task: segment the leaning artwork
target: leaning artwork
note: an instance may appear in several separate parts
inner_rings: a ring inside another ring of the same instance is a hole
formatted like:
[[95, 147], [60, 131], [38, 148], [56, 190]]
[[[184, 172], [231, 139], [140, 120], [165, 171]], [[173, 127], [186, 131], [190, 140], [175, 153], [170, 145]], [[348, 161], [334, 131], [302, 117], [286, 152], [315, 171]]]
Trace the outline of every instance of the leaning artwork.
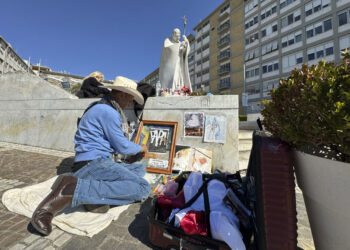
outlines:
[[226, 141], [226, 117], [222, 116], [218, 116], [206, 115], [205, 120], [204, 142], [225, 143]]
[[148, 172], [160, 173], [167, 174], [171, 174], [172, 170], [173, 160], [175, 149], [177, 126], [177, 122], [157, 121], [149, 121], [143, 120], [140, 124], [136, 138], [135, 143], [142, 145], [147, 145], [149, 152], [141, 159], [135, 159], [140, 163], [145, 165]]
[[204, 113], [200, 112], [185, 112], [184, 115], [184, 136], [197, 137], [203, 137], [204, 121]]

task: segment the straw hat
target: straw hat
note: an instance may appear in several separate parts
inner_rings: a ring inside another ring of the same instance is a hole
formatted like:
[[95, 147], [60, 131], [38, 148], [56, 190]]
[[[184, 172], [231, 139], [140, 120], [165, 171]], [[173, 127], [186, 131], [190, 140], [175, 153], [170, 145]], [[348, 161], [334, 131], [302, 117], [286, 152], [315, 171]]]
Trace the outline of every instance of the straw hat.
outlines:
[[124, 92], [133, 96], [135, 101], [140, 104], [143, 105], [144, 103], [144, 99], [142, 95], [137, 89], [137, 83], [134, 81], [125, 77], [119, 76], [118, 75], [115, 79], [113, 84], [111, 85], [101, 86], [99, 87], [112, 89]]

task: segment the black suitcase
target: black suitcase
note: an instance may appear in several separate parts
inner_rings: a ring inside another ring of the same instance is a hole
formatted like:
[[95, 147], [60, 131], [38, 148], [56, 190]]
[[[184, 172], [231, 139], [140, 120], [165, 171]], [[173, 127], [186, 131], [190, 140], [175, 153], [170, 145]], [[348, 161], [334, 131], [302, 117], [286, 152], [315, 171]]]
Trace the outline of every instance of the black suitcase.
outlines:
[[189, 235], [185, 234], [183, 230], [175, 227], [171, 225], [156, 219], [158, 211], [157, 198], [153, 198], [150, 211], [148, 215], [149, 227], [149, 238], [151, 243], [156, 246], [162, 249], [177, 249], [200, 250], [210, 249], [221, 250], [227, 250], [231, 248], [224, 242], [213, 239], [199, 235]]
[[[270, 137], [266, 132], [261, 131], [253, 133], [253, 143], [246, 176], [243, 180], [243, 184], [247, 203], [245, 205], [254, 213], [251, 217], [251, 225], [253, 236], [249, 238], [250, 232], [241, 232], [245, 238], [244, 241], [247, 249], [257, 249], [261, 250], [268, 249], [297, 249], [297, 233], [296, 212], [295, 189], [293, 168], [291, 150], [287, 144], [278, 139]], [[149, 238], [152, 244], [163, 249], [231, 249], [225, 242], [198, 235], [187, 235], [181, 229], [165, 223], [157, 219], [158, 208], [157, 205], [157, 198], [153, 198], [152, 205], [148, 216], [149, 224]]]
[[[148, 216], [149, 224], [149, 238], [152, 244], [163, 249], [190, 249], [188, 250], [213, 249], [222, 250], [227, 249], [231, 249], [225, 242], [211, 238], [211, 233], [209, 229], [208, 236], [205, 237], [200, 235], [187, 235], [181, 228], [177, 228], [172, 225], [173, 221], [169, 224], [165, 223], [158, 219], [159, 206], [158, 208], [157, 198], [153, 198], [151, 208]], [[236, 190], [241, 189], [241, 185], [237, 184], [236, 180], [234, 185], [230, 180], [235, 180], [239, 179], [239, 182], [241, 182], [240, 174], [238, 173], [226, 176], [219, 172], [214, 174], [202, 174], [203, 184], [199, 189], [196, 195], [193, 196], [191, 200], [187, 202], [183, 208], [190, 206], [199, 196], [203, 194], [204, 200], [205, 211], [210, 211], [210, 207], [207, 189], [207, 184], [213, 179], [221, 181], [232, 187], [232, 190]], [[185, 172], [177, 179], [181, 190], [184, 183], [184, 179], [188, 178], [190, 172]], [[247, 230], [242, 228], [243, 241], [244, 240], [249, 242], [251, 229]], [[209, 212], [206, 212], [206, 219], [207, 227], [210, 228]]]

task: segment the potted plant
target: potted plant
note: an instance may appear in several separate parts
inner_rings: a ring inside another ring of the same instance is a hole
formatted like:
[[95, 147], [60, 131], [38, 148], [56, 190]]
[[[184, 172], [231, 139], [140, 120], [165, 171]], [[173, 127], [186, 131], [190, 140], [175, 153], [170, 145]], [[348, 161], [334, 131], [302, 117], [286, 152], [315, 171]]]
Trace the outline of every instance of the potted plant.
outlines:
[[296, 177], [303, 194], [316, 249], [350, 249], [350, 157], [350, 56], [347, 51], [343, 54], [344, 58], [338, 66], [331, 62], [320, 61], [317, 65], [309, 66], [303, 65], [301, 69], [295, 69], [287, 79], [281, 79], [279, 87], [271, 91], [271, 100], [263, 101], [264, 109], [260, 112], [264, 117], [263, 124], [267, 130], [287, 143], [296, 150], [294, 154]]

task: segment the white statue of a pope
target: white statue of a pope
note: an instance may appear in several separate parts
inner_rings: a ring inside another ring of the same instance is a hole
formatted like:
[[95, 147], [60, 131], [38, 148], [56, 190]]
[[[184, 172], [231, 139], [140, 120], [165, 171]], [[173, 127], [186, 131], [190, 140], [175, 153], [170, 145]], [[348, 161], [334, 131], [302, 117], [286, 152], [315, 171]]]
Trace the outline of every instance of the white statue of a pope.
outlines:
[[188, 55], [190, 51], [190, 46], [189, 42], [186, 37], [187, 36], [182, 36], [183, 40], [184, 41], [180, 42], [180, 30], [176, 28], [173, 30], [171, 38], [165, 39], [163, 47], [161, 56], [159, 74], [159, 78], [161, 85], [163, 89], [180, 90], [184, 87], [189, 88], [192, 92], [188, 68]]

